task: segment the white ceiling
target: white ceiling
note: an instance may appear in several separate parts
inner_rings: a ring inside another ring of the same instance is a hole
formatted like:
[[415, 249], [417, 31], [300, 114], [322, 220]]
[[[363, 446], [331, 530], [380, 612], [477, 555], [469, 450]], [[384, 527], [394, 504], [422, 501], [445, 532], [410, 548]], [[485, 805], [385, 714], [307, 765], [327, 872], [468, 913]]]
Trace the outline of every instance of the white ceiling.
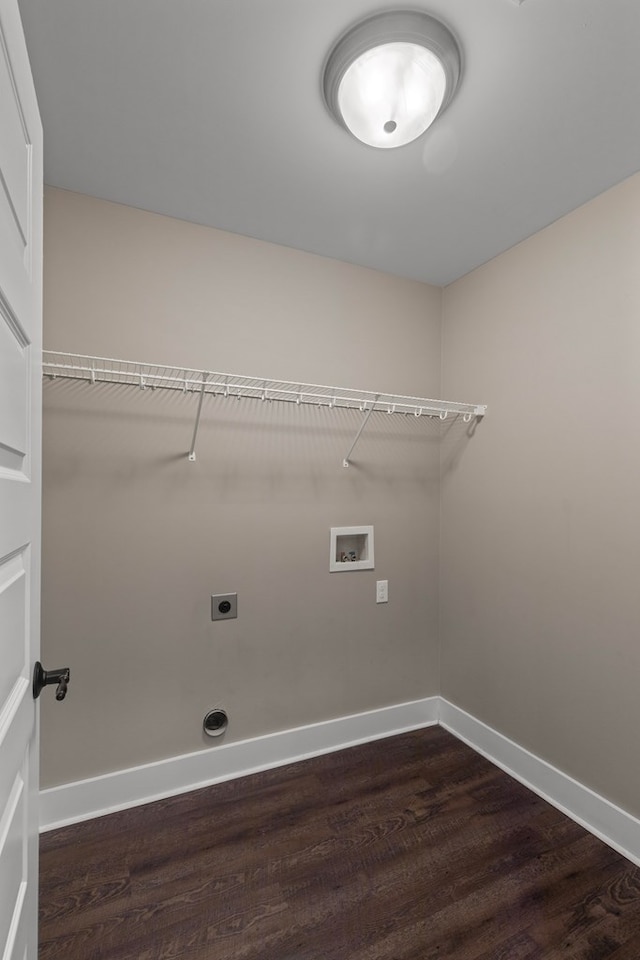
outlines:
[[428, 0], [423, 8], [446, 23], [459, 38], [463, 54], [463, 76], [454, 102], [424, 137], [402, 149], [378, 151], [358, 143], [330, 117], [321, 97], [320, 73], [332, 43], [352, 23], [380, 9], [417, 6], [392, 0], [382, 7], [370, 0], [19, 0], [45, 129], [45, 178], [49, 184], [429, 282], [444, 285], [640, 169], [640, 0]]

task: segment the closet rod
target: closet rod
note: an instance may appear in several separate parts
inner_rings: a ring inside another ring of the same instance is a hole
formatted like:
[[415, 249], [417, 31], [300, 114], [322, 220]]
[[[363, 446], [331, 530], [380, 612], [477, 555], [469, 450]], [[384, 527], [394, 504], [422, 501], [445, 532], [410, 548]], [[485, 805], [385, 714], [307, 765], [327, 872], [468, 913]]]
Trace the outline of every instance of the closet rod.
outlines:
[[374, 410], [393, 415], [397, 414], [434, 417], [444, 420], [449, 416], [461, 416], [465, 422], [486, 415], [486, 405], [454, 402], [341, 387], [244, 376], [187, 368], [90, 356], [63, 352], [43, 351], [43, 375], [53, 378], [61, 378], [137, 386], [142, 389], [168, 389], [200, 394], [191, 448], [188, 455], [190, 460], [195, 460], [195, 447], [204, 395], [279, 401], [361, 410], [366, 416], [343, 463], [347, 467], [351, 454]]

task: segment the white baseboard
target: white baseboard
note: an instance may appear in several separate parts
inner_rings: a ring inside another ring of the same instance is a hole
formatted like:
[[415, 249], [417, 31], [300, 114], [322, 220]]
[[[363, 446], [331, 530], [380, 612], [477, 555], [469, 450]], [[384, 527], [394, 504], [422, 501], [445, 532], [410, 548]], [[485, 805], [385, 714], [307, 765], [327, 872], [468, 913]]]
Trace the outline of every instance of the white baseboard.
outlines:
[[437, 724], [439, 697], [431, 697], [246, 740], [213, 746], [209, 749], [42, 790], [40, 794], [40, 830], [45, 831], [100, 816], [216, 783], [382, 738]]
[[438, 723], [464, 742], [630, 860], [640, 866], [640, 821], [612, 803], [448, 701], [436, 696], [228, 744], [43, 790], [40, 794], [40, 830], [45, 831], [242, 776]]
[[439, 712], [439, 724], [596, 836], [640, 867], [640, 821], [612, 803], [448, 701], [440, 697]]

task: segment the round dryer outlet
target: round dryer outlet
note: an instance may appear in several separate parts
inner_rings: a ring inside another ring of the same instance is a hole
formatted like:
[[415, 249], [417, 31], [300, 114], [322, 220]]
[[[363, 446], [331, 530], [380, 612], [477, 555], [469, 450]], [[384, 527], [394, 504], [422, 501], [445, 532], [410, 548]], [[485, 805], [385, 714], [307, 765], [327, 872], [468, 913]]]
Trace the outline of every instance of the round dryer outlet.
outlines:
[[217, 737], [222, 735], [228, 727], [228, 717], [226, 712], [221, 709], [213, 709], [206, 714], [203, 723], [203, 729], [206, 734], [211, 737]]

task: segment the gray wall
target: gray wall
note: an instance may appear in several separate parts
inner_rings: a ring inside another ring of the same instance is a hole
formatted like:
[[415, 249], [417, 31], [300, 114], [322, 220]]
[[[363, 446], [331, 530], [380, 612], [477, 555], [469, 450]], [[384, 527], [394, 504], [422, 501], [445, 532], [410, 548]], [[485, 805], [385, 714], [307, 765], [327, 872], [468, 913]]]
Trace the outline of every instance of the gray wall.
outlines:
[[[361, 414], [246, 401], [206, 401], [195, 464], [187, 462], [196, 398], [54, 380], [44, 385], [43, 660], [46, 666], [71, 665], [73, 682], [64, 705], [42, 697], [42, 787], [209, 747], [200, 730], [205, 711], [218, 704], [231, 714], [227, 742], [435, 694], [438, 688], [437, 607], [439, 464], [438, 430], [424, 419], [373, 416], [348, 471], [340, 465], [360, 424]], [[440, 395], [440, 289], [51, 188], [45, 198], [45, 348], [426, 396]], [[375, 526], [376, 570], [329, 574], [329, 527], [361, 524]], [[240, 614], [236, 622], [210, 623], [209, 594], [237, 590]], [[375, 579], [389, 579], [390, 603], [375, 605]]]
[[[206, 708], [220, 703], [231, 712], [228, 741], [439, 693], [636, 815], [640, 814], [640, 766], [637, 761], [640, 594], [640, 454], [633, 434], [640, 409], [640, 175], [617, 187], [442, 291], [340, 263], [54, 190], [47, 191], [45, 211], [45, 346], [52, 348], [489, 403], [489, 414], [469, 440], [462, 426], [374, 416], [349, 471], [339, 465], [359, 425], [359, 415], [243, 402], [206, 405], [196, 464], [185, 462], [194, 411], [194, 398], [61, 382], [45, 383], [43, 598], [43, 660], [73, 666], [73, 690], [63, 706], [42, 698], [42, 784], [46, 786], [206, 747], [199, 727]], [[375, 524], [376, 571], [328, 574], [329, 526]], [[240, 617], [235, 623], [210, 624], [207, 597], [217, 590], [239, 590]], [[379, 577], [390, 580], [390, 604], [375, 606], [373, 586]], [[444, 321], [442, 380], [440, 384], [440, 319]]]
[[620, 185], [444, 290], [443, 395], [473, 397], [489, 404], [489, 414], [477, 431], [474, 443], [448, 442], [443, 448], [441, 605], [442, 695], [631, 812], [640, 816], [640, 766], [638, 759], [640, 648], [640, 448], [636, 437], [640, 401], [640, 176]]

